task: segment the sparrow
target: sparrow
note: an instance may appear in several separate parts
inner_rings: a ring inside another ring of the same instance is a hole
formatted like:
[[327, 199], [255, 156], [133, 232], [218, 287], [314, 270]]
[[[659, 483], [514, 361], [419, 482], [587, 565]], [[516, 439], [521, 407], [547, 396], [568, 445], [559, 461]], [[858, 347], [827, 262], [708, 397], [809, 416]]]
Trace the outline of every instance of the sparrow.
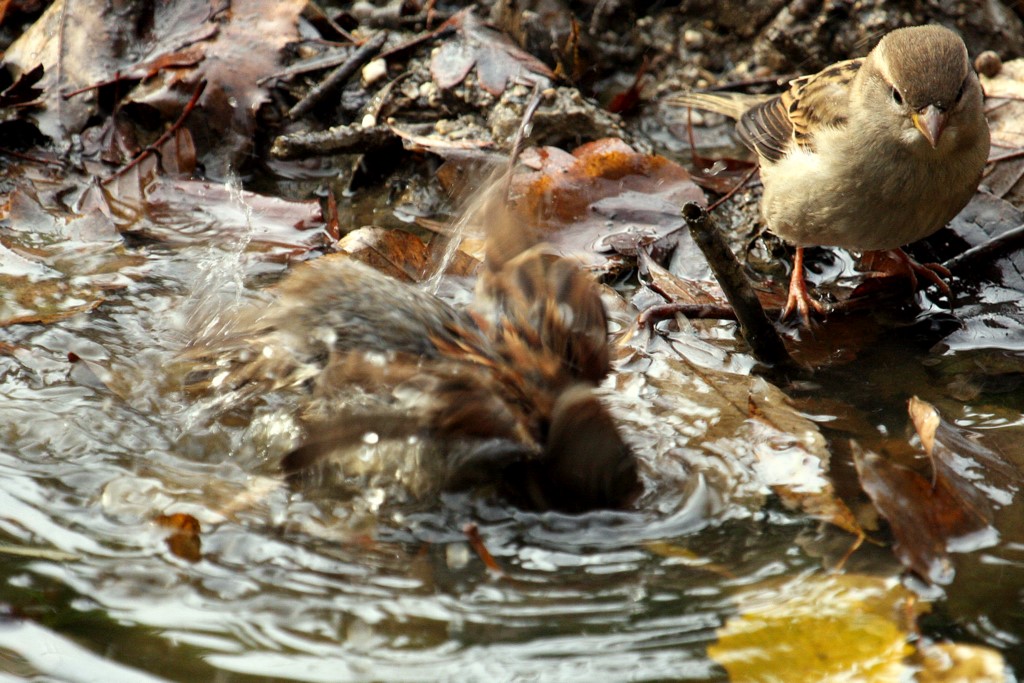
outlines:
[[[228, 328], [195, 342], [183, 355], [190, 368], [184, 382], [190, 392], [229, 395], [233, 405], [284, 389], [300, 392], [302, 440], [282, 461], [282, 470], [292, 482], [322, 483], [324, 477], [356, 479], [389, 471], [416, 489], [411, 496], [421, 499], [440, 490], [491, 488], [522, 507], [577, 513], [599, 508], [623, 508], [640, 493], [637, 461], [594, 389], [610, 371], [606, 314], [596, 282], [574, 261], [551, 252], [501, 207], [492, 207], [485, 259], [470, 308], [457, 308], [413, 284], [399, 281], [353, 259], [337, 255], [301, 265], [279, 285], [271, 302], [244, 311]], [[367, 467], [366, 444], [380, 444]], [[409, 446], [415, 442], [428, 445], [424, 453]]]
[[672, 104], [710, 110], [736, 119], [739, 139], [757, 155], [764, 191], [760, 210], [767, 229], [796, 248], [783, 320], [797, 311], [807, 325], [812, 311], [823, 315], [825, 308], [808, 294], [803, 269], [805, 246], [832, 246], [860, 252], [889, 251], [909, 267], [913, 283], [919, 275], [936, 284], [951, 299], [949, 287], [941, 278], [950, 274], [938, 264], [918, 265], [900, 248], [935, 233], [960, 212], [977, 189], [989, 152], [989, 131], [982, 107], [983, 93], [962, 39], [954, 32], [937, 24], [897, 29], [885, 35], [866, 57], [838, 62], [815, 74], [794, 79], [784, 93], [767, 96], [719, 93], [681, 93], [668, 99]]

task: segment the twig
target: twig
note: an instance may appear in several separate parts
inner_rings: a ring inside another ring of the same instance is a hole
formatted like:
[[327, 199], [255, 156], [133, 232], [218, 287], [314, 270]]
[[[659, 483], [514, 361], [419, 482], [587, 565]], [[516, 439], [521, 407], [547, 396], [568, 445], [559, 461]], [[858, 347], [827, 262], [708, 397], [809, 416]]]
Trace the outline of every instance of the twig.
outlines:
[[5, 155], [35, 164], [52, 166], [61, 168], [65, 165], [63, 161], [50, 159], [46, 159], [30, 155], [5, 148], [0, 147], [0, 155]]
[[512, 143], [509, 157], [509, 161], [504, 193], [505, 201], [509, 200], [512, 185], [513, 175], [512, 171], [522, 151], [524, 143], [530, 129], [533, 118], [541, 102], [541, 91], [540, 84], [535, 82], [531, 94]]
[[463, 528], [463, 532], [466, 536], [470, 545], [483, 562], [487, 569], [499, 577], [504, 577], [504, 572], [500, 566], [488, 550], [482, 538], [479, 533], [479, 529], [475, 523], [467, 523]]
[[459, 14], [455, 14], [439, 27], [433, 30], [415, 37], [401, 44], [382, 53], [379, 57], [385, 59], [399, 54], [421, 44], [446, 35], [455, 31], [457, 26], [451, 21]]
[[380, 50], [387, 38], [387, 31], [380, 31], [358, 48], [347, 61], [335, 69], [327, 78], [314, 88], [288, 112], [288, 118], [295, 119], [307, 113], [327, 95], [333, 92], [344, 83], [359, 69], [372, 59]]
[[[712, 304], [666, 303], [651, 306], [642, 311], [637, 321], [642, 324], [652, 325], [662, 320], [670, 318], [677, 314], [681, 314], [690, 319], [710, 319], [736, 321], [738, 316], [732, 307]], [[904, 296], [896, 290], [874, 292], [869, 296], [860, 295], [829, 304], [829, 319], [839, 316], [867, 310], [876, 310], [883, 302], [894, 301]], [[770, 318], [776, 318], [781, 315], [783, 309], [776, 307], [765, 308], [765, 314]]]
[[961, 276], [969, 269], [983, 263], [994, 261], [997, 257], [1005, 255], [1024, 246], [1024, 223], [1005, 232], [986, 242], [971, 248], [941, 264], [952, 272]]
[[643, 326], [653, 324], [659, 321], [681, 314], [687, 318], [692, 319], [736, 320], [735, 311], [729, 306], [712, 304], [665, 303], [651, 306], [643, 310], [638, 318], [638, 323]]
[[181, 128], [187, 118], [195, 108], [208, 82], [204, 79], [199, 82], [191, 98], [184, 108], [178, 119], [153, 143], [148, 146], [128, 164], [103, 180], [101, 184], [106, 184], [123, 175], [143, 161], [147, 157], [158, 152], [159, 148], [173, 135]]
[[706, 258], [736, 315], [742, 335], [749, 345], [755, 358], [768, 365], [796, 367], [781, 338], [768, 318], [735, 257], [726, 244], [706, 209], [693, 202], [689, 202], [682, 208], [682, 214], [694, 240]]
[[132, 79], [122, 75], [118, 70], [111, 79], [82, 87], [82, 88], [61, 94], [62, 99], [66, 100], [84, 93], [99, 89], [109, 85], [113, 85], [123, 81]]
[[322, 156], [334, 154], [351, 154], [364, 153], [381, 148], [398, 138], [388, 125], [378, 125], [365, 127], [357, 123], [349, 125], [336, 126], [323, 131], [281, 135], [275, 139], [271, 149], [271, 155], [280, 159], [291, 159], [309, 156]]
[[759, 169], [759, 165], [754, 165], [745, 173], [738, 183], [722, 196], [708, 207], [707, 212], [712, 212], [738, 192], [752, 177]]
[[315, 71], [327, 69], [336, 67], [348, 60], [349, 56], [346, 50], [300, 63], [261, 78], [256, 81], [257, 86], [262, 86], [271, 81], [289, 79], [295, 76]]

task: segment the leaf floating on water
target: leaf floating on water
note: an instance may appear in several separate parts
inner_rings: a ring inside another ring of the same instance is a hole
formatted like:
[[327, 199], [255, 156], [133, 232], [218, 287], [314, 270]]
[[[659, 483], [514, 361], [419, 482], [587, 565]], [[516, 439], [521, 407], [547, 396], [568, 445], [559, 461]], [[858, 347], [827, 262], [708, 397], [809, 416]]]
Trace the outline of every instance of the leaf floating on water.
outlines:
[[895, 539], [894, 552], [903, 565], [934, 584], [949, 584], [955, 573], [947, 548], [947, 539], [965, 537], [986, 528], [986, 521], [962, 509], [947, 488], [940, 484], [933, 488], [931, 482], [909, 468], [895, 464], [877, 454], [863, 451], [854, 441], [852, 445], [854, 460], [861, 484], [878, 511], [888, 521]]
[[958, 643], [931, 643], [919, 646], [916, 661], [920, 661], [921, 669], [916, 672], [914, 679], [917, 683], [1002, 683], [1013, 679], [1007, 675], [1006, 663], [1002, 655], [994, 649], [977, 645]]
[[933, 473], [930, 479], [906, 467], [893, 463], [874, 453], [865, 453], [857, 444], [853, 445], [855, 463], [862, 486], [878, 510], [888, 521], [895, 539], [894, 551], [904, 565], [922, 577], [936, 584], [948, 584], [956, 574], [949, 554], [955, 552], [967, 552], [992, 545], [998, 540], [998, 533], [992, 525], [994, 510], [1009, 504], [1021, 482], [1021, 475], [996, 453], [971, 440], [961, 431], [943, 421], [933, 406], [915, 397], [910, 402], [909, 411], [933, 464]]
[[708, 647], [708, 655], [726, 669], [732, 681], [904, 681], [909, 673], [902, 660], [914, 651], [909, 641], [916, 597], [895, 580], [858, 575], [840, 575], [805, 577], [780, 585], [758, 586], [736, 598], [743, 610], [719, 629], [717, 642]]
[[166, 539], [167, 546], [171, 553], [180, 558], [190, 562], [198, 562], [201, 558], [201, 541], [200, 536], [201, 530], [200, 523], [191, 515], [184, 513], [175, 513], [170, 515], [158, 515], [154, 520], [160, 527], [171, 530], [171, 534]]
[[1014, 466], [997, 453], [979, 443], [966, 432], [943, 420], [934, 406], [916, 397], [911, 397], [908, 408], [910, 416], [936, 471], [936, 477], [943, 477], [953, 485], [965, 502], [980, 508], [987, 507], [990, 502], [999, 507], [1010, 505], [1015, 494], [1024, 483], [1024, 475]]

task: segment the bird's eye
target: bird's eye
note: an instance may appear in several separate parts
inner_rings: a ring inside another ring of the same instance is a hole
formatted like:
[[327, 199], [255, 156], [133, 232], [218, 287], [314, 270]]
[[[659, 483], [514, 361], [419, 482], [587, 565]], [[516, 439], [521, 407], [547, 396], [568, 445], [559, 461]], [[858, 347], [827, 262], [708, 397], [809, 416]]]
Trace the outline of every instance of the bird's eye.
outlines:
[[966, 78], [962, 83], [956, 95], [955, 102], [958, 103], [960, 102], [964, 94], [967, 82]]
[[904, 101], [902, 96], [896, 87], [892, 87], [892, 98], [894, 102], [898, 105], [902, 106]]

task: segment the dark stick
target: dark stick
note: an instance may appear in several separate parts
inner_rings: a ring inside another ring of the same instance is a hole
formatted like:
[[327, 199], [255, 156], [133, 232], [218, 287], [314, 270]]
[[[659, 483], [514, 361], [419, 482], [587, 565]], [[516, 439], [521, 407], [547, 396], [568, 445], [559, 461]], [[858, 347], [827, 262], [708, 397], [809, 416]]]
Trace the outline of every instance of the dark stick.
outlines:
[[681, 210], [693, 239], [705, 256], [736, 315], [742, 335], [749, 345], [755, 358], [768, 365], [795, 366], [781, 338], [768, 318], [734, 255], [726, 244], [706, 209], [693, 202], [688, 202]]
[[322, 131], [282, 135], [275, 139], [271, 149], [271, 155], [280, 159], [291, 159], [309, 156], [321, 156], [333, 154], [357, 154], [379, 149], [397, 139], [395, 134], [386, 124], [367, 127], [356, 124], [338, 126]]
[[1020, 225], [1007, 231], [988, 241], [967, 250], [941, 264], [955, 274], [962, 276], [965, 270], [983, 263], [994, 261], [998, 257], [1007, 255], [1024, 246], [1024, 225]]
[[327, 95], [333, 92], [344, 83], [359, 69], [372, 59], [380, 50], [387, 38], [387, 32], [380, 31], [358, 48], [347, 61], [338, 67], [323, 81], [309, 92], [306, 96], [293, 106], [287, 115], [291, 119], [295, 119], [307, 113]]

